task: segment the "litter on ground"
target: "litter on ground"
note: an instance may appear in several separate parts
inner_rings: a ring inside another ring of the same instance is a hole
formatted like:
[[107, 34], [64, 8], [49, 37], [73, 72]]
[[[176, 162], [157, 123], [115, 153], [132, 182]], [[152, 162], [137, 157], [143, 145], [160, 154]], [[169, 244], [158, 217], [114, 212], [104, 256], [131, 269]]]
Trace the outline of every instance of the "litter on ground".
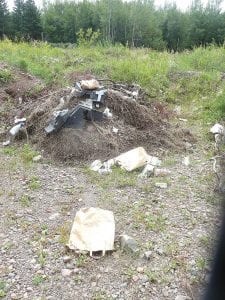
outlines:
[[105, 255], [105, 252], [114, 249], [115, 227], [115, 222], [113, 212], [108, 210], [104, 210], [99, 208], [89, 207], [91, 208], [83, 208], [79, 210], [76, 214], [70, 235], [69, 240], [68, 247], [71, 249], [81, 251], [86, 251], [90, 252], [90, 256], [92, 256], [92, 252], [102, 251], [102, 254]]

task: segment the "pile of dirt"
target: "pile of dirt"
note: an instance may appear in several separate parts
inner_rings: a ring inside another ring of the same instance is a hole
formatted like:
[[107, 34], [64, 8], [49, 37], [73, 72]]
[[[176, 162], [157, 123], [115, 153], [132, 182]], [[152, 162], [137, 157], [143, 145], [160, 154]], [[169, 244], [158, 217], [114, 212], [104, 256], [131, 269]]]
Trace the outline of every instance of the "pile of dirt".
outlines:
[[[114, 116], [110, 119], [105, 119], [101, 122], [86, 122], [85, 127], [81, 129], [63, 128], [56, 133], [47, 136], [44, 130], [52, 116], [54, 111], [61, 110], [67, 108], [72, 109], [82, 100], [74, 95], [73, 89], [68, 88], [64, 89], [50, 90], [43, 88], [38, 95], [28, 97], [26, 92], [26, 97], [20, 93], [12, 93], [8, 94], [14, 105], [13, 109], [8, 109], [4, 106], [5, 117], [4, 121], [8, 128], [13, 124], [12, 119], [20, 110], [27, 118], [27, 127], [30, 141], [40, 150], [42, 150], [53, 159], [66, 161], [73, 159], [90, 161], [99, 158], [104, 160], [114, 156], [138, 146], [142, 146], [151, 154], [157, 153], [161, 150], [166, 149], [180, 149], [184, 148], [184, 142], [188, 141], [192, 138], [190, 134], [170, 124], [167, 119], [169, 114], [168, 110], [160, 103], [152, 103], [147, 106], [143, 105], [143, 97], [140, 97], [135, 101], [120, 92], [115, 93], [111, 86], [108, 90], [105, 102]], [[17, 81], [15, 86], [18, 86], [24, 80], [32, 80], [20, 73], [19, 82]], [[12, 89], [12, 83], [4, 87], [4, 91], [8, 91]], [[18, 100], [18, 95], [24, 97], [21, 104]], [[113, 133], [113, 127], [118, 128], [118, 133]], [[2, 102], [7, 102], [4, 98]]]

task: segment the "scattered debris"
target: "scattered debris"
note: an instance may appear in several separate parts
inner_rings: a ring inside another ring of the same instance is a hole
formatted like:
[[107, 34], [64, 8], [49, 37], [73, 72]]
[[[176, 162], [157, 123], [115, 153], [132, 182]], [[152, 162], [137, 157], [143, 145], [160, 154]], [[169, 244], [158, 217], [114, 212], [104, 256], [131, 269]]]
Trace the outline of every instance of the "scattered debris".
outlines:
[[164, 182], [159, 182], [155, 183], [155, 186], [162, 189], [166, 189], [168, 186], [168, 184]]
[[[106, 108], [103, 113], [100, 109], [105, 105], [105, 98], [106, 90], [103, 89], [97, 90], [100, 86], [97, 80], [91, 79], [93, 80], [87, 80], [75, 83], [75, 90], [71, 92], [76, 94], [80, 97], [86, 97], [86, 101], [81, 101], [71, 110], [67, 109], [55, 111], [53, 112], [53, 116], [49, 123], [49, 125], [45, 128], [45, 132], [48, 134], [59, 131], [62, 127], [69, 128], [83, 128], [87, 120], [90, 121], [102, 121], [103, 116], [112, 117], [112, 113], [110, 113], [108, 108]], [[64, 107], [64, 100], [62, 97], [61, 100], [60, 107]]]
[[26, 127], [26, 118], [17, 118], [17, 115], [14, 119], [14, 124], [15, 124], [9, 131], [9, 139], [7, 141], [3, 142], [3, 146], [8, 146], [15, 138], [22, 129], [25, 133], [28, 141], [28, 135]]
[[113, 250], [114, 248], [115, 225], [114, 216], [112, 211], [92, 207], [90, 208], [83, 208], [79, 210], [76, 214], [70, 235], [68, 246], [71, 249], [81, 251], [89, 251], [92, 257], [92, 252], [101, 251], [104, 256], [105, 252], [109, 250]]
[[123, 251], [126, 251], [135, 253], [139, 252], [139, 250], [138, 243], [131, 237], [125, 234], [124, 234], [120, 236], [120, 246]]

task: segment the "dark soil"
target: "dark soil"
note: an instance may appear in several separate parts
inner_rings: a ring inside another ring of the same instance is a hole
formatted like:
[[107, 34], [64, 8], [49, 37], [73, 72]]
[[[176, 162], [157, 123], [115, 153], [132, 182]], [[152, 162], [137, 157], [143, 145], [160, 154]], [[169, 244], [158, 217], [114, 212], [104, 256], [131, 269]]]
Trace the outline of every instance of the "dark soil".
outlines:
[[[142, 98], [136, 102], [113, 95], [109, 92], [106, 100], [106, 104], [110, 109], [113, 114], [113, 119], [106, 119], [102, 122], [94, 123], [87, 121], [84, 129], [73, 129], [63, 128], [57, 133], [46, 137], [44, 129], [51, 118], [54, 111], [66, 108], [72, 109], [81, 99], [71, 95], [71, 89], [51, 89], [44, 87], [37, 92], [36, 86], [41, 84], [40, 81], [29, 75], [16, 70], [15, 80], [0, 88], [0, 94], [7, 95], [7, 97], [2, 97], [1, 102], [3, 106], [4, 115], [1, 119], [1, 126], [8, 129], [13, 125], [14, 116], [23, 115], [27, 117], [27, 126], [30, 140], [37, 148], [45, 151], [46, 155], [50, 155], [54, 159], [64, 161], [74, 159], [80, 160], [107, 159], [135, 147], [142, 146], [150, 153], [153, 153], [170, 149], [180, 150], [184, 148], [184, 143], [192, 138], [191, 134], [170, 124], [168, 120], [170, 113], [165, 106], [157, 102], [151, 103], [145, 106]], [[63, 97], [65, 101], [64, 106], [59, 109], [59, 100]], [[113, 127], [118, 128], [118, 134], [113, 133]], [[20, 96], [22, 99], [22, 104], [19, 100]], [[88, 78], [92, 75], [88, 73]], [[84, 74], [85, 79], [87, 74]]]

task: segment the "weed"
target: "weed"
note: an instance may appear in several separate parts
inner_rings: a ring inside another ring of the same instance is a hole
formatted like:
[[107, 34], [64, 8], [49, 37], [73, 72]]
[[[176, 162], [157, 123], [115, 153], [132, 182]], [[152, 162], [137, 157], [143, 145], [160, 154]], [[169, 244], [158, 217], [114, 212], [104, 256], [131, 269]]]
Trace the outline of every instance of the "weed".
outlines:
[[129, 278], [127, 279], [132, 279], [133, 276], [137, 273], [135, 269], [134, 268], [130, 266], [131, 267], [128, 267], [125, 271], [124, 269], [123, 274], [127, 276]]
[[157, 283], [158, 279], [158, 277], [155, 271], [145, 270], [145, 275], [147, 275], [150, 282], [153, 283]]
[[33, 158], [38, 155], [38, 152], [33, 150], [29, 144], [24, 144], [21, 151], [20, 152], [20, 156], [24, 163], [31, 163]]
[[32, 280], [32, 283], [36, 286], [38, 286], [43, 283], [46, 279], [47, 278], [42, 275], [35, 275]]
[[42, 186], [41, 185], [39, 181], [37, 176], [32, 176], [29, 181], [28, 183], [28, 187], [32, 190], [38, 189]]
[[76, 266], [79, 267], [84, 267], [87, 262], [88, 259], [86, 255], [81, 254], [81, 256], [80, 254], [76, 261]]
[[29, 196], [27, 195], [23, 195], [20, 199], [20, 201], [21, 205], [25, 207], [29, 207], [31, 203], [31, 200]]
[[202, 270], [200, 271], [204, 270], [204, 269], [206, 266], [206, 262], [205, 258], [201, 257], [199, 257], [196, 262], [196, 264], [199, 270]]
[[65, 245], [68, 242], [70, 230], [70, 224], [68, 223], [64, 223], [64, 225], [59, 226], [57, 229], [57, 234], [59, 234], [59, 242]]
[[0, 297], [5, 297], [6, 295], [7, 290], [6, 287], [6, 282], [2, 280], [0, 280]]
[[147, 215], [144, 220], [145, 222], [146, 228], [153, 231], [160, 232], [164, 230], [166, 225], [165, 220], [166, 222], [166, 218], [161, 215], [157, 215], [149, 214], [151, 215]]
[[0, 72], [0, 84], [3, 83], [7, 83], [13, 79], [12, 73], [7, 69], [1, 69]]
[[46, 263], [46, 259], [47, 255], [46, 250], [45, 252], [42, 248], [38, 253], [38, 261], [42, 268], [43, 268]]
[[17, 152], [17, 151], [16, 147], [10, 146], [8, 147], [7, 147], [3, 149], [3, 153], [9, 156], [15, 156]]
[[209, 246], [210, 241], [208, 236], [202, 236], [202, 238], [201, 236], [199, 240], [202, 245], [206, 247]]

